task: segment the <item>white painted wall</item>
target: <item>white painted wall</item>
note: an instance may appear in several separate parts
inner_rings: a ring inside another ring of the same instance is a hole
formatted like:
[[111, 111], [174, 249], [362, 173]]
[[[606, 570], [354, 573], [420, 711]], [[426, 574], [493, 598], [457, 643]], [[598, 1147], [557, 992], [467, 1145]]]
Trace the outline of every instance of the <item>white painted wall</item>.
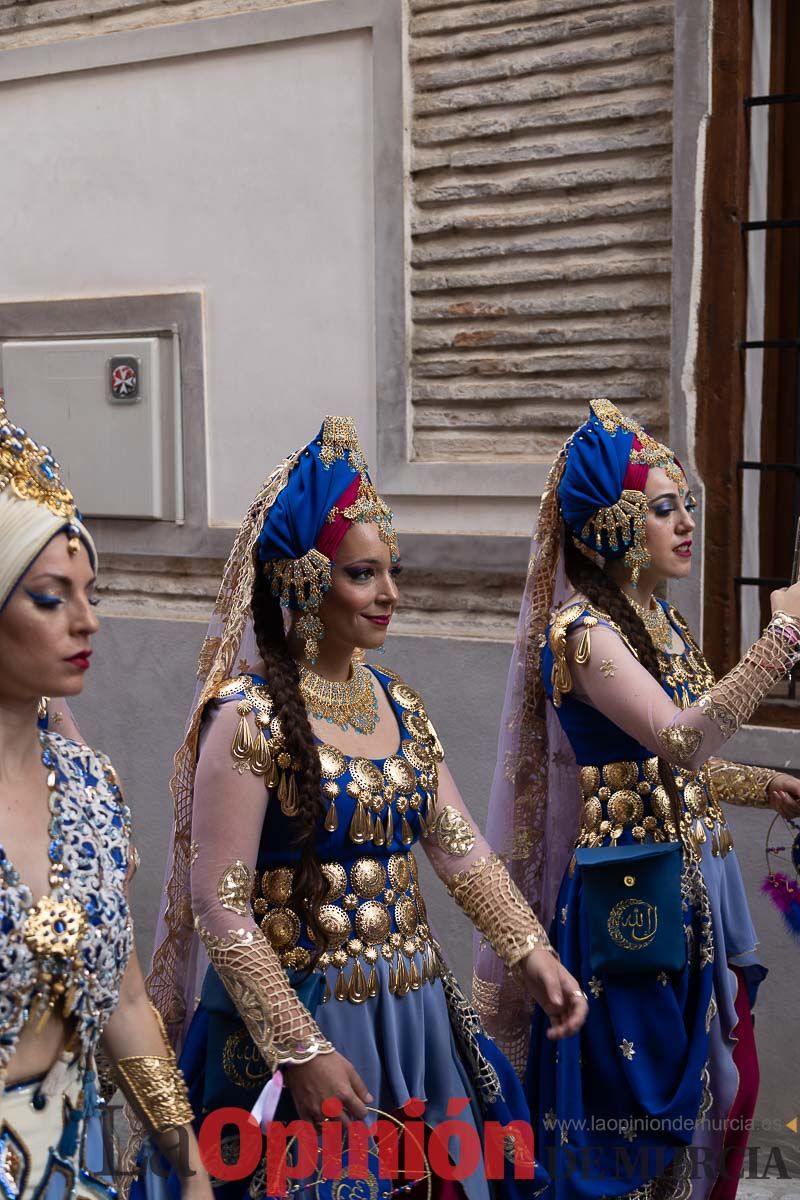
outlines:
[[3, 84], [0, 88], [0, 161], [14, 168], [2, 171], [0, 302], [201, 289], [205, 292], [210, 512], [214, 524], [237, 526], [259, 483], [279, 458], [311, 437], [326, 411], [354, 414], [369, 458], [375, 454], [374, 233], [372, 158], [372, 40], [368, 30]]

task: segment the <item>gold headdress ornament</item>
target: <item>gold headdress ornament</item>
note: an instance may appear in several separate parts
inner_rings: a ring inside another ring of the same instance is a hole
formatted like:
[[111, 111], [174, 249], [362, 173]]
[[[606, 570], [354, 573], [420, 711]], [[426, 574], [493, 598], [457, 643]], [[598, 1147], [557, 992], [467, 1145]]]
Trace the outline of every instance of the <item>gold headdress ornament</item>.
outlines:
[[71, 492], [61, 480], [59, 464], [46, 446], [41, 446], [20, 427], [9, 421], [3, 400], [0, 396], [0, 610], [4, 606], [20, 579], [44, 547], [60, 532], [67, 534], [69, 554], [77, 554], [83, 541], [94, 567], [97, 561], [96, 549], [88, 530], [83, 526]]
[[679, 486], [684, 483], [684, 475], [680, 467], [676, 462], [674, 454], [668, 447], [654, 438], [637, 422], [633, 418], [627, 417], [611, 402], [605, 398], [599, 398], [590, 402], [590, 408], [608, 433], [613, 434], [620, 428], [635, 435], [641, 444], [639, 449], [632, 449], [630, 455], [630, 463], [662, 468], [669, 477]]
[[361, 448], [353, 419], [348, 416], [333, 416], [329, 415], [324, 418], [322, 434], [322, 446], [319, 457], [324, 466], [330, 466], [347, 455], [351, 468], [356, 472], [366, 472], [368, 468], [366, 460]]
[[72, 522], [76, 517], [76, 507], [72, 494], [63, 483], [59, 474], [60, 466], [46, 446], [40, 446], [20, 427], [12, 426], [7, 417], [4, 401], [0, 396], [0, 493], [9, 487], [19, 499], [30, 500], [48, 507], [55, 515]]
[[326, 519], [326, 523], [333, 523], [340, 515], [352, 522], [374, 523], [378, 526], [379, 536], [389, 547], [394, 562], [400, 556], [396, 533], [393, 527], [393, 513], [378, 494], [374, 486], [366, 474], [361, 476], [357, 498], [342, 510], [337, 505], [332, 508]]

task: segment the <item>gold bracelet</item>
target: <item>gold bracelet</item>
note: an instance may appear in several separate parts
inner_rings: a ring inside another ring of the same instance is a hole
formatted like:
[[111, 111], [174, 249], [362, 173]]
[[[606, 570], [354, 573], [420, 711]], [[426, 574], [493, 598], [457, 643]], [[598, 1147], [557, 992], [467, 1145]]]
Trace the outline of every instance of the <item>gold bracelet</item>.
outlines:
[[150, 1007], [161, 1032], [165, 1052], [164, 1056], [144, 1055], [119, 1059], [113, 1069], [139, 1116], [148, 1126], [151, 1133], [160, 1133], [192, 1123], [194, 1116], [184, 1078], [178, 1066], [174, 1051], [169, 1042], [160, 1012], [150, 1002]]
[[120, 1059], [116, 1065], [116, 1071], [121, 1085], [128, 1095], [138, 1114], [152, 1133], [159, 1134], [191, 1123], [194, 1118], [185, 1081], [172, 1054], [171, 1058], [145, 1055]]
[[756, 807], [769, 807], [768, 787], [771, 780], [779, 772], [770, 768], [749, 766], [711, 757], [702, 769], [702, 775], [713, 798], [718, 801], [737, 806]]

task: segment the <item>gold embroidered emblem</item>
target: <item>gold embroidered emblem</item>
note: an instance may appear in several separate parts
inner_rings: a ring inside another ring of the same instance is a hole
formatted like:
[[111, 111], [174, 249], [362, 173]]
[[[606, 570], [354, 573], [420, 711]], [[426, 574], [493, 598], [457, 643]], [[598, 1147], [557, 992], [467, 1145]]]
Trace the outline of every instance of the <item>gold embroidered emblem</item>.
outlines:
[[475, 833], [471, 825], [457, 809], [449, 805], [444, 807], [435, 821], [433, 832], [440, 847], [445, 853], [454, 857], [463, 857], [471, 851], [475, 843]]
[[636, 951], [647, 947], [655, 938], [658, 927], [658, 914], [657, 907], [639, 899], [631, 897], [618, 902], [610, 912], [607, 924], [608, 932], [616, 944], [627, 951]]
[[247, 915], [248, 905], [253, 889], [254, 877], [245, 864], [241, 860], [237, 860], [227, 868], [219, 882], [217, 892], [220, 903], [226, 909], [241, 915]]
[[666, 756], [675, 762], [684, 765], [688, 765], [701, 746], [703, 739], [702, 731], [690, 726], [680, 725], [673, 725], [657, 731], [657, 739]]

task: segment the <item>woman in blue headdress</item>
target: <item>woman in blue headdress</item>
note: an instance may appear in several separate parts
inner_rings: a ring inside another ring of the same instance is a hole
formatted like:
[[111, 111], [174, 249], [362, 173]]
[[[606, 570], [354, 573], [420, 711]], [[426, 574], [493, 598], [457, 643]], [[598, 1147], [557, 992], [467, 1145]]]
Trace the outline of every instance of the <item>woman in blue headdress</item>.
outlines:
[[[277, 1115], [293, 1112], [316, 1125], [326, 1116], [396, 1115], [411, 1098], [422, 1099], [428, 1129], [455, 1115], [480, 1139], [485, 1120], [528, 1119], [520, 1083], [459, 991], [428, 926], [413, 850], [419, 842], [453, 896], [547, 1010], [555, 1039], [576, 1031], [587, 1008], [576, 982], [551, 953], [543, 930], [480, 835], [458, 794], [421, 697], [390, 670], [366, 667], [357, 652], [382, 646], [397, 600], [398, 549], [389, 511], [374, 489], [350, 419], [328, 417], [316, 438], [281, 465], [266, 482], [247, 514], [230, 557], [199, 667], [199, 688], [185, 741], [176, 758], [174, 843], [164, 911], [148, 986], [176, 1042], [183, 1041], [182, 1064], [201, 1115], [222, 1107], [268, 1108], [264, 1086], [279, 1067], [291, 1100]], [[440, 1195], [485, 1200], [493, 1193], [482, 1166], [462, 1149], [463, 1178], [443, 1185]], [[544, 1190], [546, 1176], [516, 1181], [513, 1154], [503, 1161], [500, 1195], [521, 1198]], [[402, 1173], [387, 1171], [381, 1180], [375, 1170], [368, 1194], [386, 1196], [406, 1188]], [[197, 950], [193, 924], [209, 960], [198, 1007], [194, 1005]], [[222, 1191], [232, 1197], [265, 1185], [259, 1177], [229, 1183]], [[322, 1195], [310, 1163], [301, 1169], [309, 1195]], [[432, 1146], [428, 1152], [434, 1176], [443, 1169]]]
[[[800, 585], [772, 593], [773, 617], [763, 635], [730, 673], [717, 683], [681, 615], [653, 592], [690, 572], [695, 500], [675, 456], [606, 400], [599, 400], [554, 463], [542, 503], [506, 703], [487, 834], [490, 844], [509, 853], [511, 874], [535, 908], [553, 919], [550, 939], [589, 997], [589, 1016], [580, 1036], [557, 1046], [546, 1039], [540, 1015], [534, 1014], [526, 1079], [536, 1117], [537, 1145], [559, 1200], [702, 1198], [733, 1200], [759, 1083], [750, 1008], [763, 975], [736, 856], [720, 802], [772, 805], [789, 817], [800, 812], [800, 783], [785, 775], [720, 760], [722, 745], [800, 658]], [[523, 1067], [528, 1047], [529, 1005], [489, 949], [478, 953], [474, 998], [488, 1028]]]

